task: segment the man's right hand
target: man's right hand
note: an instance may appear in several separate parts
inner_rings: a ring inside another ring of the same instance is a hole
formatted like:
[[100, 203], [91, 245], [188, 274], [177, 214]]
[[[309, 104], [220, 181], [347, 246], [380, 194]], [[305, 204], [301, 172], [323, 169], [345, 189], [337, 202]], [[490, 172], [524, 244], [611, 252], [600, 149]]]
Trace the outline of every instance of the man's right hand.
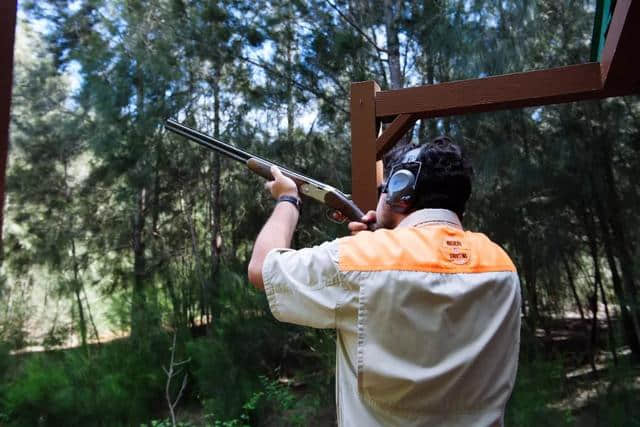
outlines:
[[376, 223], [376, 211], [370, 210], [362, 218], [362, 222], [354, 221], [348, 223], [348, 228], [351, 232], [352, 235], [354, 235], [361, 231], [368, 229], [368, 223]]

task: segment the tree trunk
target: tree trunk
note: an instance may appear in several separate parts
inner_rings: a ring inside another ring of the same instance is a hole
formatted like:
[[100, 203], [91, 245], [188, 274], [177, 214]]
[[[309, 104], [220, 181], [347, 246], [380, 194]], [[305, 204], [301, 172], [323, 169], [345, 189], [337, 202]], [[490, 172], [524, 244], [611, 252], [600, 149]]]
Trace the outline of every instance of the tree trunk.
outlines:
[[89, 302], [88, 297], [86, 293], [84, 285], [82, 287], [82, 291], [86, 307], [86, 309], [90, 323], [93, 329], [95, 339], [97, 344], [99, 345], [100, 343], [100, 338], [99, 333], [93, 318]]
[[595, 364], [595, 355], [597, 340], [598, 325], [597, 316], [598, 308], [597, 304], [598, 288], [598, 282], [594, 281], [594, 291], [590, 300], [590, 305], [592, 313], [592, 318], [590, 339], [589, 346], [589, 359], [593, 374], [597, 376], [597, 370]]
[[529, 359], [533, 359], [536, 357], [537, 349], [536, 334], [539, 322], [538, 301], [536, 285], [535, 272], [533, 272], [527, 268], [527, 263], [525, 260], [525, 267], [523, 273], [525, 296], [528, 306], [527, 315], [524, 319], [524, 325], [526, 325], [524, 342], [526, 351]]
[[593, 192], [593, 197], [597, 211], [606, 255], [611, 273], [614, 290], [619, 303], [621, 314], [624, 333], [632, 351], [636, 358], [640, 358], [640, 329], [636, 317], [629, 309], [627, 296], [620, 277], [615, 257], [614, 246], [610, 233], [604, 207], [595, 186], [595, 180], [592, 176], [591, 181]]
[[620, 268], [623, 274], [624, 284], [629, 300], [630, 309], [634, 318], [638, 321], [638, 306], [637, 291], [635, 281], [634, 265], [632, 244], [627, 241], [627, 236], [622, 216], [622, 209], [620, 199], [615, 181], [609, 145], [610, 141], [601, 142], [603, 154], [603, 165], [605, 169], [605, 182], [607, 187], [605, 193], [607, 198], [608, 214], [609, 223], [616, 243], [615, 247], [617, 251], [620, 261]]
[[[221, 202], [221, 186], [220, 182], [221, 174], [221, 162], [220, 157], [217, 153], [213, 153], [210, 159], [211, 164], [210, 199], [210, 211], [209, 215], [210, 221], [209, 227], [210, 229], [211, 277], [209, 291], [209, 296], [213, 297], [216, 281], [216, 277], [219, 269], [220, 259], [220, 248], [218, 240], [220, 236]], [[215, 71], [216, 80], [213, 85], [214, 113], [214, 136], [219, 139], [221, 131], [221, 121], [220, 117], [221, 103], [221, 92], [219, 83], [221, 76], [221, 66], [217, 63]], [[211, 305], [212, 301], [209, 301], [210, 311], [212, 311]]]
[[295, 79], [293, 71], [295, 44], [295, 23], [292, 10], [292, 2], [287, 2], [287, 17], [285, 30], [286, 38], [285, 42], [286, 56], [286, 68], [285, 72], [287, 76], [286, 87], [287, 113], [287, 140], [290, 145], [293, 141], [293, 137], [295, 122], [295, 102], [293, 94], [293, 82]]
[[[78, 261], [75, 242], [74, 225], [73, 215], [67, 223], [69, 233], [71, 237], [70, 241], [71, 245], [71, 259], [73, 274], [73, 291], [76, 299], [79, 321], [79, 326], [81, 337], [81, 344], [83, 349], [87, 350], [87, 329], [85, 316], [81, 296], [82, 285], [80, 277], [80, 267]], [[66, 201], [68, 205], [72, 204], [73, 200], [71, 187], [69, 185], [69, 168], [68, 159], [64, 158], [62, 161], [63, 163], [64, 179], [64, 192]]]
[[[134, 346], [140, 342], [147, 329], [147, 304], [145, 292], [146, 272], [144, 229], [146, 221], [147, 207], [147, 188], [143, 183], [137, 192], [136, 208], [132, 220], [132, 239], [134, 258], [134, 274], [131, 313], [131, 340]], [[136, 116], [134, 137], [138, 140], [134, 142], [141, 145], [146, 137], [143, 127], [144, 123], [143, 119], [145, 114], [144, 103], [145, 92], [144, 81], [144, 74], [140, 64], [137, 64], [134, 83], [136, 91]], [[145, 50], [142, 42], [138, 41], [137, 51], [141, 52]]]
[[[591, 332], [587, 352], [589, 356], [589, 360], [594, 376], [597, 372], [595, 364], [595, 353], [597, 338], [597, 280], [595, 283], [595, 292], [590, 300], [590, 306], [592, 313], [592, 318], [590, 330]], [[582, 322], [588, 325], [588, 321], [585, 317], [575, 283], [571, 267], [566, 256], [563, 256], [563, 261], [567, 274], [568, 281], [578, 309]]]
[[[615, 367], [618, 365], [618, 360], [617, 356], [616, 343], [615, 339], [614, 328], [610, 315], [607, 301], [603, 285], [601, 280], [599, 285], [606, 316], [608, 333], [609, 344], [612, 354]], [[599, 262], [596, 259], [596, 261], [599, 266]]]
[[[624, 223], [622, 207], [613, 169], [613, 161], [612, 144], [616, 141], [605, 134], [599, 134], [592, 128], [593, 141], [596, 145], [592, 149], [594, 167], [602, 170], [604, 178], [598, 187], [592, 177], [592, 185], [598, 197], [599, 218], [609, 226], [603, 226], [603, 234], [605, 238], [605, 243], [611, 252], [610, 264], [613, 263], [622, 273], [619, 280], [620, 295], [624, 296], [634, 335], [632, 348], [635, 359], [640, 360], [640, 321], [638, 309], [638, 301], [633, 256], [633, 244], [628, 241]], [[597, 102], [596, 106], [599, 120], [605, 123], [607, 118], [603, 112], [601, 104]], [[619, 261], [619, 266], [616, 262], [616, 257]]]
[[176, 293], [175, 287], [173, 281], [173, 275], [169, 274], [163, 282], [173, 309], [173, 325], [175, 329], [181, 328], [187, 325], [187, 318], [184, 311], [184, 307], [181, 302]]
[[131, 312], [131, 339], [134, 344], [138, 342], [143, 335], [146, 328], [146, 317], [145, 273], [146, 261], [144, 252], [145, 248], [143, 234], [145, 222], [145, 207], [146, 189], [142, 188], [139, 192], [137, 198], [137, 207], [133, 220], [132, 218], [133, 240], [134, 264], [134, 275], [132, 299]]
[[581, 318], [582, 322], [586, 323], [585, 317], [575, 284], [571, 268], [567, 259], [566, 256], [563, 256], [563, 261], [567, 274], [567, 278], [577, 307]]
[[596, 305], [597, 303], [597, 293], [599, 288], [601, 294], [606, 316], [609, 346], [612, 352], [615, 366], [617, 363], [617, 354], [615, 346], [615, 341], [614, 332], [602, 281], [602, 277], [598, 252], [598, 244], [596, 234], [596, 229], [593, 218], [590, 211], [585, 208], [583, 215], [586, 233], [589, 243], [590, 253], [594, 267], [594, 280], [596, 287]]
[[[399, 89], [403, 87], [404, 83], [404, 77], [400, 59], [400, 48], [399, 33], [397, 21], [402, 15], [402, 2], [395, 0], [384, 0], [384, 19], [388, 61], [390, 80], [390, 89]], [[403, 137], [398, 140], [396, 147], [400, 150], [406, 145], [410, 143], [413, 130], [411, 127]]]
[[198, 303], [200, 310], [200, 324], [204, 324], [207, 317], [208, 302], [207, 297], [207, 281], [205, 280], [205, 276], [198, 252], [198, 244], [195, 223], [192, 212], [194, 208], [194, 202], [190, 201], [188, 206], [182, 206], [183, 213], [185, 216], [189, 230], [192, 252], [192, 256], [194, 260], [196, 277], [199, 284], [200, 297], [199, 298]]
[[619, 256], [622, 264], [621, 268], [627, 279], [626, 279], [628, 290], [634, 299], [634, 303], [637, 307], [637, 288], [635, 283], [634, 260], [632, 255], [635, 251], [635, 247], [633, 239], [628, 239], [628, 234], [626, 225], [623, 216], [624, 211], [614, 173], [612, 143], [610, 138], [605, 137], [600, 140], [601, 156], [604, 170], [606, 189], [604, 193], [607, 197], [607, 203], [610, 223], [617, 243], [616, 247], [619, 249]]
[[77, 260], [76, 249], [75, 245], [75, 241], [72, 237], [71, 242], [72, 254], [73, 272], [74, 276], [73, 285], [74, 294], [75, 294], [78, 311], [80, 332], [81, 332], [81, 342], [82, 346], [86, 351], [87, 347], [87, 330], [85, 316], [82, 302], [80, 293], [81, 291], [81, 284], [79, 274], [79, 268]]
[[[422, 145], [426, 143], [437, 136], [437, 123], [435, 119], [421, 119], [418, 134], [419, 143]], [[431, 53], [431, 49], [427, 48], [424, 54], [426, 57], [426, 80], [422, 82], [430, 85], [434, 84], [434, 63], [433, 54]]]
[[539, 316], [538, 299], [536, 281], [536, 267], [529, 248], [525, 248], [524, 257], [524, 266], [523, 271], [526, 293], [526, 299], [528, 303], [528, 322], [531, 328], [533, 336], [537, 327]]
[[395, 21], [400, 14], [401, 3], [394, 0], [384, 0], [384, 16], [389, 66], [390, 76], [390, 89], [398, 89], [403, 87], [403, 81], [400, 60], [400, 46], [398, 33], [398, 29]]

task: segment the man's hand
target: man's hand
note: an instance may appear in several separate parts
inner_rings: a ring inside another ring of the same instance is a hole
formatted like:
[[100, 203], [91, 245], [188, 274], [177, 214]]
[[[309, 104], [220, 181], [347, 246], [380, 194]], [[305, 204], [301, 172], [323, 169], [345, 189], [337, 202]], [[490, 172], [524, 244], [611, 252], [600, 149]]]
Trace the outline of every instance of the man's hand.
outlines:
[[362, 218], [362, 222], [355, 221], [349, 222], [348, 227], [352, 235], [354, 235], [361, 231], [369, 229], [367, 224], [376, 222], [376, 211], [370, 210]]
[[265, 184], [265, 188], [270, 191], [273, 198], [277, 200], [281, 196], [286, 195], [295, 197], [299, 198], [298, 190], [295, 182], [291, 179], [283, 175], [279, 168], [274, 165], [271, 168], [271, 173], [275, 179], [273, 181], [269, 181]]

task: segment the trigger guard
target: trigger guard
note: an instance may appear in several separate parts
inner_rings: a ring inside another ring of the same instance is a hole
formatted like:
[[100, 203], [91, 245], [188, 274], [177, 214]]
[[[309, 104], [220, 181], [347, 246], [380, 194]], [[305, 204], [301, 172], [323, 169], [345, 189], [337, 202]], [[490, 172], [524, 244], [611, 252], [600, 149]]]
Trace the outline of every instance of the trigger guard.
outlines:
[[347, 219], [347, 217], [339, 211], [334, 209], [330, 209], [326, 211], [327, 218], [336, 223], [340, 224], [344, 223]]

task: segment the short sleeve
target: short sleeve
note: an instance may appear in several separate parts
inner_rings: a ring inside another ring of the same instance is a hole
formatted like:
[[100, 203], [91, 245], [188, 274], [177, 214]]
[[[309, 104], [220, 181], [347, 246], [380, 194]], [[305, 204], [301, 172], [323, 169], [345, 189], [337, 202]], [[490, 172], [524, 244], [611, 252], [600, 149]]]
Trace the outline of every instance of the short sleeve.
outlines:
[[277, 320], [284, 322], [319, 328], [336, 328], [336, 312], [341, 301], [345, 300], [348, 292], [342, 284], [341, 275], [337, 267], [338, 251], [337, 241], [331, 241], [315, 247], [298, 250], [286, 249], [274, 249], [269, 252], [264, 262], [262, 271], [265, 290], [270, 309]]

